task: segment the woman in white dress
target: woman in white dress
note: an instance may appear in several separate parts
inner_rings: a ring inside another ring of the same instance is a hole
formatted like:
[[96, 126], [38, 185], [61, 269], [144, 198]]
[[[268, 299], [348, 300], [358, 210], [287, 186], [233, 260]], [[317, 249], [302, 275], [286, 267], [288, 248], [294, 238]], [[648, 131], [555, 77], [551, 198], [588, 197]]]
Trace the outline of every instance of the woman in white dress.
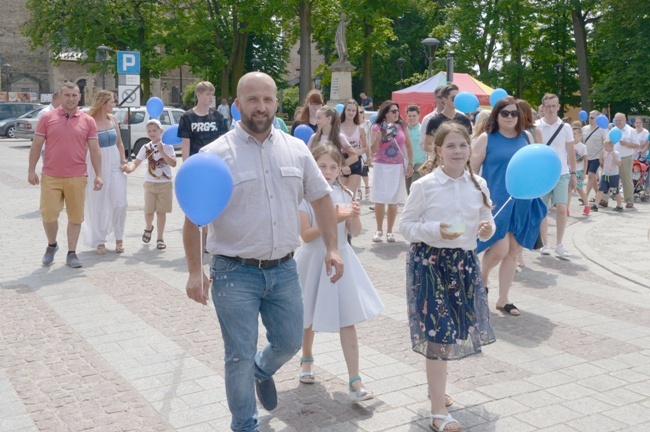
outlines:
[[295, 260], [303, 291], [304, 311], [304, 329], [300, 381], [309, 384], [315, 382], [315, 375], [312, 369], [314, 361], [312, 350], [315, 332], [338, 332], [349, 375], [349, 387], [350, 399], [355, 402], [373, 398], [373, 393], [365, 388], [359, 375], [359, 349], [355, 325], [378, 315], [384, 308], [383, 304], [354, 251], [346, 240], [348, 232], [355, 237], [361, 231], [360, 206], [352, 197], [350, 191], [339, 186], [335, 182], [339, 175], [343, 159], [340, 152], [330, 143], [317, 145], [312, 152], [323, 175], [333, 189], [331, 193], [332, 200], [337, 207], [338, 233], [338, 249], [346, 269], [341, 279], [332, 284], [327, 275], [324, 261], [326, 250], [311, 207], [307, 202], [303, 201], [300, 206], [301, 236], [304, 242], [297, 254]]
[[[84, 211], [84, 221], [82, 225], [83, 243], [89, 247], [96, 248], [97, 254], [102, 255], [106, 253], [106, 243], [114, 238], [116, 246], [115, 251], [119, 253], [124, 253], [123, 238], [127, 206], [126, 184], [127, 180], [121, 168], [126, 164], [125, 157], [125, 150], [121, 138], [118, 124], [112, 112], [115, 105], [113, 92], [102, 90], [97, 93], [88, 114], [95, 119], [98, 131], [98, 139], [101, 150], [102, 169], [104, 184], [101, 191], [95, 191], [91, 183], [87, 183]], [[94, 178], [94, 171], [89, 159], [87, 157], [88, 173], [89, 178]]]

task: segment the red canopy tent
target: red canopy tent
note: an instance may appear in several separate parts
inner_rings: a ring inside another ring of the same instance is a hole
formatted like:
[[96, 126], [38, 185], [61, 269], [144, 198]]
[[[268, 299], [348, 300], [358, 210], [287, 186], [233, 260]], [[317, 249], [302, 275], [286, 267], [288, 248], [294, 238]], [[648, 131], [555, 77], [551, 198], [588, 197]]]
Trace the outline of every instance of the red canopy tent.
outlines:
[[[392, 93], [392, 99], [400, 105], [401, 116], [405, 116], [407, 106], [411, 104], [417, 104], [420, 108], [420, 120], [435, 108], [434, 92], [436, 88], [447, 84], [446, 72], [441, 71], [424, 81], [412, 86]], [[470, 75], [463, 73], [453, 73], [453, 83], [457, 85], [461, 91], [468, 91], [474, 94], [478, 97], [480, 106], [488, 108], [490, 107], [489, 97], [493, 89]]]

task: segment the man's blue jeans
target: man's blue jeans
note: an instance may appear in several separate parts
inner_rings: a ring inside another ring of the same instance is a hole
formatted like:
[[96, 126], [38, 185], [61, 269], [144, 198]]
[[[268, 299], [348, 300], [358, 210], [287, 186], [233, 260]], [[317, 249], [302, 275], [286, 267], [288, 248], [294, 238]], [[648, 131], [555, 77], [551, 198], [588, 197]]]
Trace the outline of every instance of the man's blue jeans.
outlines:
[[[268, 269], [246, 266], [223, 257], [214, 256], [212, 263], [212, 297], [220, 324], [225, 350], [225, 380], [228, 405], [233, 417], [231, 427], [233, 431], [258, 431], [258, 426], [254, 379], [265, 380], [269, 378], [301, 349], [303, 330], [303, 306], [302, 293], [294, 259]], [[257, 349], [258, 333], [258, 317], [260, 313], [267, 332], [268, 343], [258, 353]]]

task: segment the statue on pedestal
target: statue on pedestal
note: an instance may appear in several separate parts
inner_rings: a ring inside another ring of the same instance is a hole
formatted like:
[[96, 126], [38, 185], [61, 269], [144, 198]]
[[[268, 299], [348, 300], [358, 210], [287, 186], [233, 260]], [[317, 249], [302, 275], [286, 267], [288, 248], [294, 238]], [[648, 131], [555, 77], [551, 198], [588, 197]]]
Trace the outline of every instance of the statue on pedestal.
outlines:
[[348, 55], [346, 39], [345, 32], [347, 28], [351, 21], [351, 19], [346, 21], [346, 14], [342, 12], [340, 21], [336, 32], [335, 39], [335, 46], [337, 51], [338, 57], [337, 63], [343, 64], [348, 63]]

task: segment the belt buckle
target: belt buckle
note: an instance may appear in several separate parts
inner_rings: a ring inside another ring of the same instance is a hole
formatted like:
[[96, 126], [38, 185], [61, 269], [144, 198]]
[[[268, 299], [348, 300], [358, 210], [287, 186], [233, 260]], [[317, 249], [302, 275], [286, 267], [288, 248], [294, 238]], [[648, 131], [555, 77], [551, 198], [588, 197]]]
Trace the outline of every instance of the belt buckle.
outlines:
[[263, 260], [259, 260], [258, 263], [258, 269], [263, 269]]

